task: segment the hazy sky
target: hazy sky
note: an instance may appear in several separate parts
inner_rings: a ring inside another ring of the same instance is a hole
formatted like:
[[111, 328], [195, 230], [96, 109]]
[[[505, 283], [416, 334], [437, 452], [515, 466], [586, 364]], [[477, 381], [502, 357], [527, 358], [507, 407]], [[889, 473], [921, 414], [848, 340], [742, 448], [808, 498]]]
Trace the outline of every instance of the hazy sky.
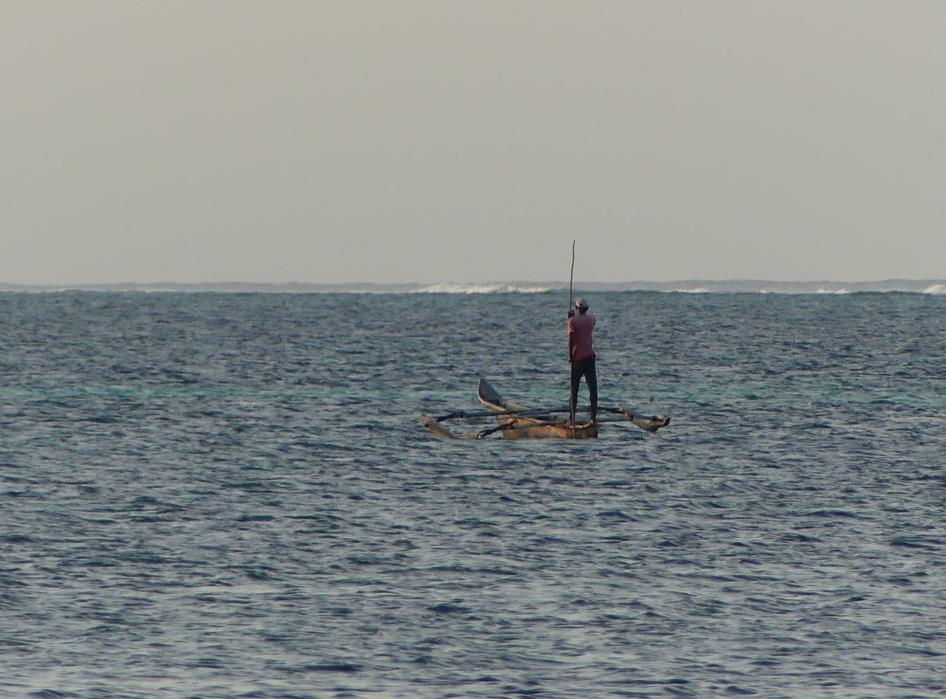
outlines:
[[0, 0], [0, 283], [259, 281], [267, 282], [568, 280], [571, 240], [579, 240], [575, 279], [601, 281], [745, 278], [871, 280], [894, 277], [943, 278], [946, 271], [946, 3], [941, 0], [698, 1], [478, 0], [387, 1], [190, 0]]

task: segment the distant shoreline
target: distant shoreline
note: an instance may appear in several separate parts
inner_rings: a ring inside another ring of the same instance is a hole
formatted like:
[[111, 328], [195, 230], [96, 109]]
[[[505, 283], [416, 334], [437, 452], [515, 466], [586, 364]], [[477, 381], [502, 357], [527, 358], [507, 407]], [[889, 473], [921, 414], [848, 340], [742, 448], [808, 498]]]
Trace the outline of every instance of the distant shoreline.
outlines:
[[[567, 289], [569, 284], [562, 282], [511, 281], [504, 282], [394, 283], [260, 283], [236, 282], [180, 283], [117, 283], [95, 284], [0, 284], [0, 293], [49, 293], [82, 291], [97, 292], [190, 293], [282, 293], [303, 294], [326, 293], [397, 294], [409, 293], [440, 294], [543, 293]], [[946, 296], [946, 280], [928, 279], [921, 280], [895, 279], [863, 282], [821, 281], [803, 281], [737, 280], [685, 280], [665, 282], [632, 281], [624, 282], [575, 282], [575, 289], [587, 292], [627, 292], [632, 291], [699, 294], [704, 293], [847, 294], [860, 293], [914, 293]]]

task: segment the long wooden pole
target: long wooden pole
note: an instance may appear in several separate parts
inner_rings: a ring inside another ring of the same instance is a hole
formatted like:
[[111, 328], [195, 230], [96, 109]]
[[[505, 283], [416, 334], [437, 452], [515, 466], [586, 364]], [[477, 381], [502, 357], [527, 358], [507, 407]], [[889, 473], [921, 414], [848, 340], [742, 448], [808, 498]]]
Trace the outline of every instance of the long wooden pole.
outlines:
[[[571, 394], [571, 365], [572, 361], [571, 348], [571, 342], [569, 337], [568, 344], [568, 358], [570, 370], [569, 375], [569, 408], [570, 422], [573, 426], [575, 423], [575, 412], [572, 407]], [[569, 304], [568, 311], [572, 313], [573, 291], [573, 284], [575, 257], [575, 241], [573, 239], [569, 291]]]
[[570, 279], [569, 288], [569, 301], [568, 310], [571, 310], [573, 298], [572, 299], [573, 289], [573, 278], [574, 274], [575, 254], [575, 240], [573, 240], [572, 250], [571, 267]]

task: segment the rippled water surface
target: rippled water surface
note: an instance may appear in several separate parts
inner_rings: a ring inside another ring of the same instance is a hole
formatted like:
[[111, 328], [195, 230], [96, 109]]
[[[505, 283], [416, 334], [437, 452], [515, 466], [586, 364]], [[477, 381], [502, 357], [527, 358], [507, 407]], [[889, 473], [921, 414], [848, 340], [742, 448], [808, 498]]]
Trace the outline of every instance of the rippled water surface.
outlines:
[[472, 391], [481, 372], [509, 398], [560, 405], [568, 395], [562, 294], [169, 294], [67, 292], [0, 294], [0, 696], [19, 697], [943, 697], [946, 688], [946, 297], [918, 294], [784, 295], [611, 292], [592, 295], [602, 401], [673, 416], [672, 426], [653, 436], [624, 425], [606, 425], [598, 441], [441, 441], [418, 425], [417, 414], [476, 408]]

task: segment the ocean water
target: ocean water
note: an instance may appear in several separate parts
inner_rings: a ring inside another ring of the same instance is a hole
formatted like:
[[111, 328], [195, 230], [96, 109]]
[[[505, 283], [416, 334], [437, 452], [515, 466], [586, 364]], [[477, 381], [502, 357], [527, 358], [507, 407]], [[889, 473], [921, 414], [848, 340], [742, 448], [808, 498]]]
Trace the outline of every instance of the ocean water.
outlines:
[[484, 374], [505, 396], [540, 405], [564, 403], [568, 394], [564, 315], [567, 293], [529, 293], [338, 294], [77, 292], [0, 294], [0, 696], [49, 698], [228, 697], [944, 697], [946, 681], [946, 296], [935, 293], [772, 294], [591, 291], [602, 402], [672, 415], [672, 425], [653, 436], [626, 425], [605, 425], [598, 441], [440, 440], [421, 427], [416, 415], [475, 408], [475, 379]]

